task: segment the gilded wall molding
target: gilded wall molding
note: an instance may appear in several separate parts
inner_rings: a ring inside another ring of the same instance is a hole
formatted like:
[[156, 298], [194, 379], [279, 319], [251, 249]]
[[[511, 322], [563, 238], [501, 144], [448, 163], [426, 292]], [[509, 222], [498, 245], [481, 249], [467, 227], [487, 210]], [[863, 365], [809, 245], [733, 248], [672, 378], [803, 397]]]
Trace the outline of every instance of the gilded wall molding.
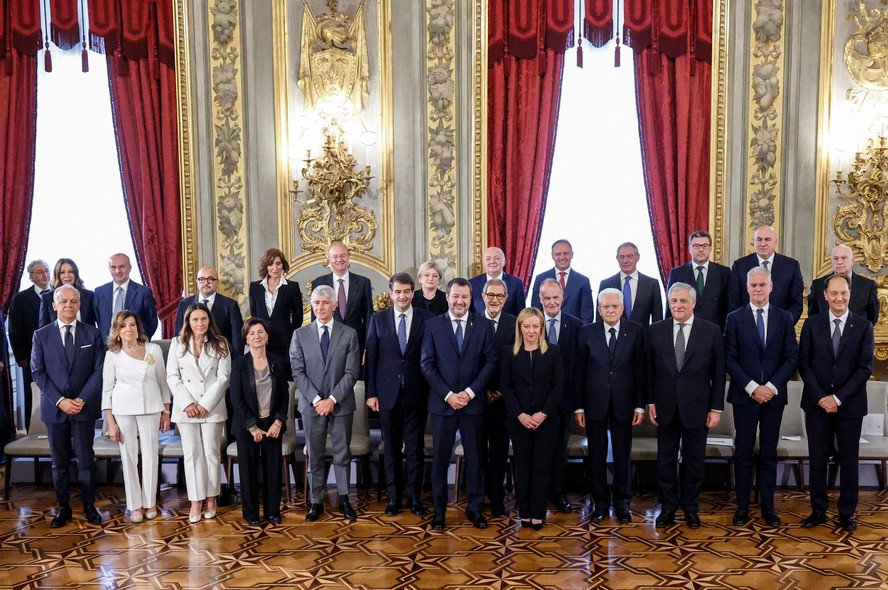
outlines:
[[709, 230], [713, 240], [712, 260], [723, 264], [725, 260], [725, 207], [727, 124], [728, 36], [728, 0], [716, 0], [713, 9], [713, 31], [712, 62], [714, 69], [712, 77], [711, 105], [710, 156], [710, 201]]
[[211, 94], [213, 109], [212, 115], [213, 163], [213, 192], [217, 222], [216, 227], [217, 261], [221, 293], [240, 301], [247, 293], [249, 281], [248, 263], [247, 210], [244, 184], [245, 166], [243, 155], [243, 70], [239, 18], [241, 3], [236, 0], [214, 0], [208, 11], [208, 31], [210, 54]]
[[750, 60], [751, 77], [748, 124], [750, 170], [747, 179], [746, 204], [746, 244], [751, 244], [755, 228], [762, 225], [769, 225], [779, 229], [780, 214], [783, 132], [783, 106], [781, 92], [784, 87], [785, 69], [784, 65], [786, 6], [784, 0], [755, 0], [750, 42]]
[[456, 128], [456, 72], [454, 27], [456, 20], [454, 0], [426, 0], [427, 52], [427, 128], [428, 162], [427, 174], [428, 182], [428, 249], [432, 259], [436, 260], [445, 270], [445, 278], [452, 278], [457, 271], [458, 257], [458, 209]]
[[175, 26], [176, 74], [177, 87], [179, 154], [180, 200], [182, 256], [182, 274], [186, 292], [192, 292], [197, 272], [197, 207], [193, 177], [194, 165], [194, 156], [192, 146], [192, 117], [190, 55], [190, 45], [188, 33], [188, 4], [183, 0], [175, 0], [174, 10]]
[[478, 274], [482, 271], [481, 262], [487, 239], [487, 91], [488, 85], [487, 0], [474, 0], [473, 5], [473, 54], [472, 91], [473, 121], [472, 187], [473, 193], [473, 241], [473, 263], [470, 275]]

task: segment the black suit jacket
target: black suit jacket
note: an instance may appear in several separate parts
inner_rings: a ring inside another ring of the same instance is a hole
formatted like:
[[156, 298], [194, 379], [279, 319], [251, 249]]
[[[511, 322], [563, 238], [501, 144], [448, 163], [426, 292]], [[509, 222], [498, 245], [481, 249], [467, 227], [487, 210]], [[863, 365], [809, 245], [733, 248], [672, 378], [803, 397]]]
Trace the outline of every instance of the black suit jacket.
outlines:
[[[346, 303], [346, 314], [343, 318], [338, 306], [334, 313], [334, 319], [352, 328], [357, 332], [360, 350], [364, 351], [368, 324], [373, 313], [373, 300], [371, 284], [369, 279], [353, 272], [349, 272], [349, 282]], [[315, 278], [312, 282], [312, 289], [322, 285], [330, 286], [334, 292], [334, 301], [335, 303], [338, 291], [338, 283], [334, 285], [334, 278], [332, 273], [328, 273]], [[312, 320], [316, 319], [312, 313]]]
[[[506, 285], [508, 295], [502, 311], [516, 317], [525, 306], [526, 298], [524, 285], [521, 279], [516, 276], [503, 272], [502, 279]], [[472, 290], [472, 300], [471, 311], [483, 314], [485, 307], [484, 301], [482, 296], [484, 287], [488, 280], [486, 273], [484, 273], [468, 279]]]
[[500, 368], [501, 352], [505, 346], [514, 347], [516, 324], [516, 317], [510, 314], [505, 313], [501, 313], [496, 324], [493, 346], [496, 359], [496, 365], [492, 376], [486, 389], [494, 391], [500, 391]]
[[872, 372], [874, 345], [873, 325], [865, 318], [852, 312], [848, 316], [841, 338], [838, 355], [834, 354], [832, 343], [832, 325], [829, 312], [826, 311], [807, 318], [802, 328], [799, 350], [799, 371], [804, 383], [801, 406], [806, 412], [826, 412], [817, 404], [821, 398], [828, 395], [834, 395], [842, 402], [838, 409], [838, 416], [849, 418], [861, 418], [867, 414], [866, 383]]
[[585, 326], [580, 331], [576, 361], [576, 390], [575, 409], [583, 409], [587, 420], [606, 420], [611, 402], [613, 403], [615, 419], [622, 422], [632, 421], [636, 408], [644, 408], [646, 383], [645, 372], [645, 349], [644, 328], [629, 320], [621, 319], [614, 356], [611, 362], [608, 348], [609, 326], [601, 321]]
[[651, 325], [647, 334], [647, 371], [649, 402], [656, 405], [656, 418], [659, 425], [668, 426], [680, 414], [683, 425], [691, 428], [704, 427], [709, 410], [723, 410], [725, 398], [725, 363], [723, 337], [717, 325], [695, 317], [689, 335], [686, 328], [686, 347], [682, 369], [677, 368], [673, 335], [673, 319], [664, 320]]
[[32, 348], [32, 336], [39, 326], [39, 317], [41, 298], [35, 291], [33, 285], [13, 295], [8, 315], [9, 325], [9, 340], [16, 359], [19, 364], [29, 362]]
[[[848, 307], [853, 313], [863, 316], [874, 325], [878, 322], [880, 307], [876, 282], [866, 277], [852, 272], [851, 287], [851, 295]], [[808, 296], [808, 317], [829, 309], [823, 294], [826, 280], [831, 274], [816, 278], [812, 283], [811, 290]]]
[[769, 305], [764, 347], [762, 347], [752, 309], [747, 305], [728, 314], [725, 335], [726, 366], [730, 381], [727, 400], [734, 405], [754, 405], [758, 403], [750, 397], [745, 388], [752, 381], [761, 386], [769, 382], [777, 388], [777, 394], [766, 403], [773, 406], [787, 405], [787, 384], [796, 370], [798, 358], [798, 348], [791, 314], [773, 305]]
[[443, 399], [451, 392], [460, 392], [470, 387], [476, 396], [460, 411], [469, 414], [482, 414], [486, 406], [486, 389], [495, 369], [496, 357], [493, 347], [494, 334], [492, 324], [482, 315], [469, 312], [464, 317], [466, 323], [462, 351], [457, 350], [457, 342], [452, 326], [449, 313], [434, 317], [426, 322], [421, 355], [421, 368], [430, 388], [428, 408], [431, 413], [446, 416], [453, 415], [456, 411]]
[[429, 389], [420, 365], [422, 345], [426, 322], [435, 316], [424, 309], [413, 307], [413, 315], [410, 325], [405, 352], [401, 353], [396, 327], [395, 310], [390, 308], [375, 313], [370, 320], [366, 343], [366, 357], [364, 373], [366, 384], [366, 399], [378, 397], [381, 411], [391, 411], [398, 400], [402, 382], [405, 394], [402, 403], [409, 408], [423, 409], [427, 407]]
[[[728, 308], [728, 289], [730, 281], [731, 271], [728, 267], [710, 261], [702, 295], [698, 293], [694, 312], [695, 316], [717, 324], [724, 329]], [[675, 282], [683, 282], [696, 288], [696, 264], [691, 262], [674, 268], [669, 273], [666, 292]], [[667, 304], [666, 317], [672, 317]]]
[[[97, 326], [97, 321], [93, 301], [94, 295], [93, 291], [85, 289], [78, 289], [80, 296], [80, 311], [81, 321], [90, 325]], [[53, 303], [54, 293], [51, 291], [41, 297], [39, 316], [39, 328], [57, 320], [57, 314], [53, 308]]]
[[[662, 297], [659, 280], [638, 272], [638, 282], [635, 293], [635, 302], [632, 306], [630, 320], [646, 327], [653, 323], [663, 319], [663, 312]], [[623, 287], [620, 272], [600, 282], [599, 293], [606, 288], [612, 288], [622, 291]], [[596, 311], [596, 321], [601, 320], [600, 316]]]
[[[560, 349], [560, 353], [564, 366], [564, 374], [568, 376], [575, 376], [575, 364], [579, 341], [580, 331], [583, 326], [583, 321], [561, 311], [561, 328], [557, 343]], [[560, 406], [564, 413], [569, 414], [575, 410], [576, 384], [572, 381], [565, 383]], [[542, 328], [548, 340], [549, 316], [544, 313], [544, 324]]]
[[[243, 323], [243, 318], [238, 305], [236, 301], [219, 293], [216, 293], [211, 312], [217, 328], [220, 332], [230, 342], [233, 358], [236, 358], [244, 353], [244, 344], [241, 334]], [[191, 305], [200, 301], [200, 294], [181, 299], [178, 305], [174, 331], [176, 335], [180, 334], [183, 326], [185, 310]]]
[[517, 418], [522, 413], [533, 414], [540, 411], [552, 417], [559, 406], [564, 380], [564, 371], [558, 345], [549, 345], [546, 353], [542, 354], [539, 350], [530, 353], [522, 348], [515, 356], [511, 345], [503, 347], [500, 352], [500, 382], [508, 417]]
[[[231, 430], [231, 435], [237, 435], [238, 431], [247, 430], [259, 422], [259, 409], [252, 355], [250, 351], [233, 359], [230, 377], [229, 390], [233, 412]], [[280, 420], [282, 426], [280, 432], [283, 433], [287, 429], [289, 394], [286, 373], [287, 362], [280, 356], [269, 354], [267, 356], [272, 378], [272, 392], [270, 406], [270, 420]]]
[[268, 314], [265, 302], [264, 288], [260, 281], [255, 281], [250, 284], [249, 293], [250, 312], [252, 316], [258, 317], [269, 321], [271, 328], [269, 339], [268, 348], [276, 354], [286, 354], [289, 349], [293, 332], [303, 325], [303, 316], [302, 293], [296, 280], [280, 286], [272, 313]]
[[[803, 295], [804, 285], [798, 261], [775, 252], [771, 273], [773, 288], [770, 297], [770, 303], [791, 313], [794, 324], [798, 322], [803, 310]], [[731, 269], [731, 282], [728, 293], [729, 300], [728, 304], [729, 312], [749, 304], [749, 298], [746, 286], [748, 271], [759, 265], [757, 254], [753, 253], [735, 261]]]

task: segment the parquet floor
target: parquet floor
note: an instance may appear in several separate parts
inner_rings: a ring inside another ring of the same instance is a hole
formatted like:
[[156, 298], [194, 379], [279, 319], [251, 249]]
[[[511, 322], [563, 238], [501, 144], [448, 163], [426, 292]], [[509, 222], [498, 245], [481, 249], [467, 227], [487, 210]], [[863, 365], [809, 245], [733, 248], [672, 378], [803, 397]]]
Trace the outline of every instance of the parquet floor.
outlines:
[[[383, 515], [384, 505], [358, 494], [359, 521], [349, 524], [328, 511], [317, 524], [305, 524], [302, 504], [287, 505], [282, 526], [245, 527], [237, 504], [222, 509], [215, 520], [192, 525], [187, 522], [188, 503], [183, 490], [173, 488], [162, 492], [162, 515], [154, 520], [132, 525], [124, 513], [125, 503], [120, 486], [101, 487], [97, 506], [106, 520], [103, 527], [87, 525], [74, 501], [75, 521], [61, 530], [48, 528], [55, 506], [49, 486], [14, 486], [11, 501], [0, 502], [0, 588], [124, 588], [169, 589], [298, 588], [327, 589], [350, 588], [456, 589], [461, 588], [620, 588], [645, 589], [748, 588], [757, 590], [851, 588], [888, 588], [888, 499], [883, 492], [863, 491], [859, 513], [860, 528], [853, 534], [840, 533], [832, 524], [808, 531], [797, 524], [809, 511], [804, 492], [780, 491], [777, 505], [785, 525], [771, 530], [754, 521], [743, 527], [731, 527], [731, 495], [725, 492], [706, 492], [701, 503], [702, 528], [693, 532], [680, 523], [662, 532], [652, 526], [657, 507], [650, 493], [634, 501], [634, 523], [622, 526], [611, 520], [595, 526], [588, 521], [586, 499], [574, 497], [575, 513], [566, 515], [551, 513], [549, 524], [540, 532], [518, 527], [516, 517], [492, 519], [488, 530], [476, 530], [466, 522], [461, 508], [448, 511], [448, 530], [438, 533], [429, 530], [430, 517], [418, 518], [408, 512], [392, 518]], [[328, 509], [335, 507], [335, 491], [329, 491]]]

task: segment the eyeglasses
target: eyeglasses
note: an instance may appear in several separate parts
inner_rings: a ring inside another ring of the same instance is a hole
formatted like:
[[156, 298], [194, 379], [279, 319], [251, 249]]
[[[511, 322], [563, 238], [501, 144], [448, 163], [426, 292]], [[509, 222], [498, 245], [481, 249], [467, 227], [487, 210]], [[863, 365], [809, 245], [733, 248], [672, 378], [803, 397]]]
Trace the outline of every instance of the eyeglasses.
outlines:
[[198, 283], [212, 283], [217, 281], [219, 280], [215, 277], [198, 277], [197, 280]]
[[490, 299], [499, 300], [503, 300], [507, 298], [506, 294], [484, 293], [484, 295]]
[[691, 244], [691, 248], [696, 250], [701, 249], [699, 250], [711, 248], [711, 244], [706, 243], [704, 244]]

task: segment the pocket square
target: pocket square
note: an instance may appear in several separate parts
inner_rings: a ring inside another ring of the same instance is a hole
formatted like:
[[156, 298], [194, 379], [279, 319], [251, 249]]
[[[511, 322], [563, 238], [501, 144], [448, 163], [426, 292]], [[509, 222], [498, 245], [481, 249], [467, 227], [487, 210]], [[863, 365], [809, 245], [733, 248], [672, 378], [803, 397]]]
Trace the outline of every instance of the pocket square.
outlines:
[[94, 345], [90, 344], [85, 344], [87, 345], [82, 345], [80, 348], [82, 349], [91, 347]]

